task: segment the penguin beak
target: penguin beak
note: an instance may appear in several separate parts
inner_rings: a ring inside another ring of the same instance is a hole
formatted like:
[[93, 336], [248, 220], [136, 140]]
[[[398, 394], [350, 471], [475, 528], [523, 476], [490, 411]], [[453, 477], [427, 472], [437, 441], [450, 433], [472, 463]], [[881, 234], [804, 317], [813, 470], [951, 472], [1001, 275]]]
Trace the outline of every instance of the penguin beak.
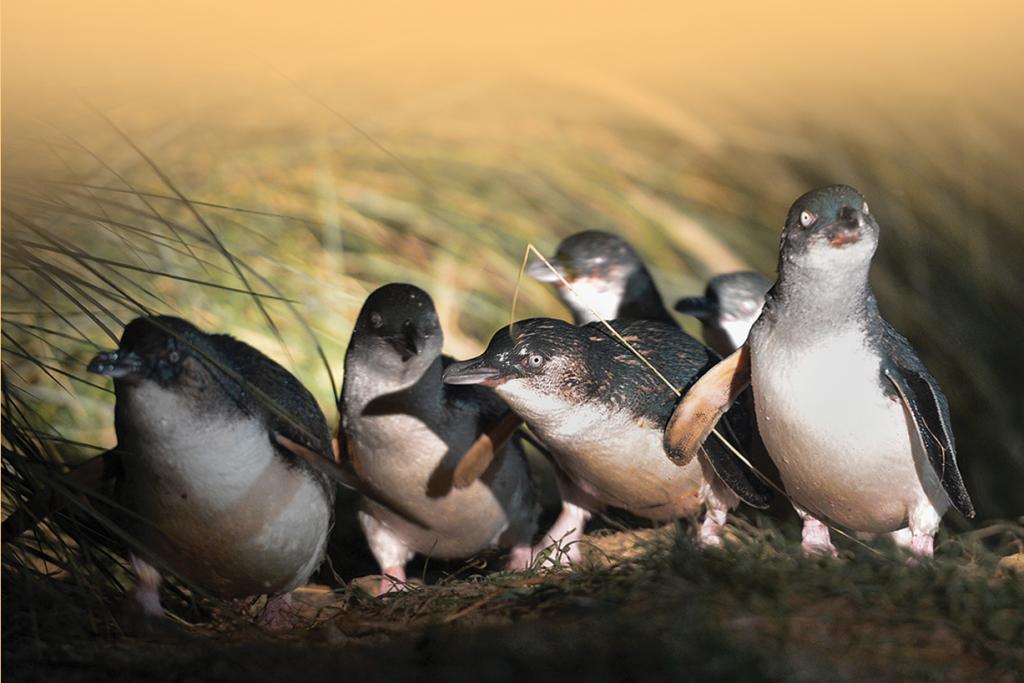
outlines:
[[831, 226], [829, 232], [829, 242], [832, 247], [842, 247], [859, 242], [866, 224], [864, 213], [856, 208], [847, 207], [842, 210], [839, 221]]
[[381, 337], [383, 341], [390, 345], [399, 355], [404, 363], [420, 353], [426, 347], [427, 331], [421, 331], [411, 320], [403, 323], [401, 330], [395, 334]]
[[144, 365], [141, 357], [133, 351], [116, 351], [100, 353], [91, 360], [87, 367], [89, 372], [118, 379], [136, 376], [143, 370]]
[[414, 356], [418, 354], [420, 350], [415, 336], [406, 333], [383, 338], [399, 355], [402, 361], [406, 362]]
[[[552, 267], [551, 269], [543, 261], [537, 260], [528, 265], [526, 272], [529, 276], [541, 282], [557, 284], [561, 284], [560, 274], [564, 279], [565, 273], [559, 262], [554, 259], [548, 259]], [[552, 271], [553, 267], [557, 273]]]
[[712, 306], [706, 297], [687, 297], [676, 302], [674, 309], [682, 314], [689, 315], [701, 320], [707, 319], [714, 316], [714, 311]]
[[501, 383], [503, 379], [502, 374], [498, 369], [488, 366], [483, 356], [478, 358], [452, 364], [444, 372], [442, 378], [444, 383], [454, 385], [472, 385], [477, 384], [492, 387]]

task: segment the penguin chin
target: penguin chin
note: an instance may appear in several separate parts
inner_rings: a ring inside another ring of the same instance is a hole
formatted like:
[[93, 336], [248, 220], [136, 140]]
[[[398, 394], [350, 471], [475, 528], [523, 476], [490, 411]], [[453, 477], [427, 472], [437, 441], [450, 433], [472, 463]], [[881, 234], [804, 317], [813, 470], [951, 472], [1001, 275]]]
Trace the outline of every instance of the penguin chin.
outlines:
[[806, 249], [794, 259], [797, 264], [814, 269], [825, 269], [835, 272], [839, 272], [853, 268], [858, 269], [866, 262], [870, 262], [877, 244], [869, 235], [861, 233], [857, 239], [853, 240], [845, 239], [835, 243], [839, 236], [823, 237], [807, 245]]
[[829, 245], [833, 248], [837, 248], [841, 249], [860, 242], [862, 235], [860, 231], [851, 231], [849, 232], [840, 232], [833, 236], [829, 241]]

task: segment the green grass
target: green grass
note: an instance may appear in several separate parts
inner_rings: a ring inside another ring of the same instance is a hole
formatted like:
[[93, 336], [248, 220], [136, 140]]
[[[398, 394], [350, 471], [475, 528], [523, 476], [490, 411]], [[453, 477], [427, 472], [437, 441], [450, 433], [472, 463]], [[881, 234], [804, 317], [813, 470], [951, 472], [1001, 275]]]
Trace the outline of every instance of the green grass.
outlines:
[[[127, 138], [89, 112], [57, 132], [5, 142], [3, 252], [4, 510], [9, 511], [33, 488], [54, 480], [47, 463], [77, 462], [114, 443], [111, 392], [83, 369], [97, 349], [112, 348], [123, 324], [144, 309], [184, 315], [206, 329], [231, 332], [285, 364], [315, 393], [333, 425], [344, 347], [364, 295], [381, 283], [403, 279], [428, 289], [438, 306], [450, 354], [472, 355], [507, 321], [526, 243], [549, 253], [560, 238], [587, 227], [614, 230], [628, 238], [648, 259], [667, 300], [699, 291], [710, 274], [744, 263], [772, 274], [781, 222], [792, 199], [813, 185], [847, 182], [863, 190], [884, 230], [873, 278], [884, 314], [913, 341], [950, 398], [961, 466], [980, 515], [973, 525], [950, 515], [937, 562], [917, 569], [850, 544], [843, 563], [815, 563], [798, 557], [795, 525], [754, 516], [739, 529], [745, 543], [724, 553], [699, 553], [686, 542], [655, 546], [644, 557], [569, 576], [453, 580], [380, 602], [346, 590], [331, 600], [342, 615], [304, 641], [254, 636], [222, 605], [182, 589], [168, 604], [193, 626], [188, 649], [119, 640], [111, 615], [126, 583], [122, 540], [75, 516], [57, 519], [40, 541], [4, 542], [5, 651], [26, 679], [34, 666], [68, 675], [157, 674], [173, 653], [176, 671], [198, 673], [233, 662], [225, 677], [268, 671], [274, 656], [301, 652], [312, 667], [329, 664], [383, 675], [417, 663], [451, 675], [479, 670], [492, 659], [528, 676], [538, 660], [603, 681], [645, 665], [655, 679], [683, 670], [709, 676], [974, 678], [1021, 670], [1021, 579], [994, 579], [998, 557], [1020, 550], [1024, 456], [1021, 341], [1024, 337], [1024, 256], [1022, 128], [1013, 118], [895, 117], [836, 128], [821, 121], [795, 122], [738, 109], [707, 118], [715, 124], [711, 140], [643, 100], [612, 105], [585, 90], [567, 98], [528, 84], [462, 101], [456, 112], [410, 105], [359, 131], [313, 102], [290, 118], [241, 111], [230, 125], [198, 116], [193, 121], [112, 114]], [[516, 316], [565, 315], [545, 286], [523, 281]], [[349, 554], [366, 553], [352, 536]]]

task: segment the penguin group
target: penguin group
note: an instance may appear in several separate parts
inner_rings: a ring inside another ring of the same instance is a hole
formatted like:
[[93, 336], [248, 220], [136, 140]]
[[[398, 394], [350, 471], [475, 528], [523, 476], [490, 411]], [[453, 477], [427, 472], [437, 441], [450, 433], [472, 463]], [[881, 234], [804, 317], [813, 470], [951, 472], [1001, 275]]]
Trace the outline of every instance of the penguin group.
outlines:
[[[868, 278], [880, 228], [860, 192], [843, 185], [811, 190], [793, 204], [784, 223], [776, 281], [754, 272], [720, 274], [709, 282], [703, 296], [681, 299], [674, 309], [701, 321], [704, 343], [686, 333], [668, 311], [649, 270], [625, 239], [591, 230], [566, 238], [546, 264], [533, 264], [527, 273], [553, 285], [574, 321], [523, 319], [497, 331], [481, 356], [459, 361], [442, 354], [444, 334], [430, 295], [410, 284], [387, 284], [370, 293], [357, 317], [345, 356], [337, 429], [332, 432], [317, 401], [292, 374], [254, 348], [225, 334], [210, 334], [177, 317], [145, 315], [126, 325], [116, 350], [95, 356], [87, 369], [114, 380], [116, 445], [104, 466], [139, 544], [133, 551], [135, 609], [159, 618], [161, 575], [170, 571], [223, 598], [268, 597], [259, 620], [272, 628], [288, 625], [291, 592], [306, 583], [325, 557], [338, 483], [358, 493], [357, 521], [380, 571], [380, 594], [406, 587], [406, 565], [415, 555], [459, 560], [496, 548], [510, 571], [578, 563], [582, 536], [592, 514], [611, 507], [654, 522], [698, 517], [697, 539], [702, 546], [721, 546], [728, 515], [739, 506], [766, 507], [775, 495], [786, 498], [802, 521], [805, 553], [836, 555], [829, 528], [889, 534], [918, 557], [930, 557], [940, 520], [950, 506], [970, 518], [974, 509], [959, 472], [946, 397], [909, 343], [880, 314]], [[555, 473], [562, 510], [550, 528], [539, 529], [539, 497], [523, 441], [535, 443]], [[778, 472], [770, 478], [747, 457], [760, 448]]]

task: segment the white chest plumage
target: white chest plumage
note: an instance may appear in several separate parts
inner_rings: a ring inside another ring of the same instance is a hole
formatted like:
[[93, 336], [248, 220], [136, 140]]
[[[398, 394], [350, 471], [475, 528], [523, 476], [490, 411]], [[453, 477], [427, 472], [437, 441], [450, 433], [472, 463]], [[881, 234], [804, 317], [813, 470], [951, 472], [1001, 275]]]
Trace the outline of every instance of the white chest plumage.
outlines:
[[859, 330], [837, 331], [811, 343], [797, 343], [764, 325], [751, 336], [751, 376], [759, 429], [792, 500], [813, 514], [823, 515], [856, 530], [878, 532], [893, 531], [905, 525], [909, 516], [922, 505], [943, 504], [944, 496], [919, 444], [911, 417], [900, 402], [885, 393], [880, 384], [881, 358], [867, 347]]
[[756, 319], [756, 315], [752, 318], [747, 318], [723, 320], [719, 321], [719, 325], [727, 337], [729, 341], [731, 348], [736, 349], [743, 345], [748, 337], [752, 324]]
[[522, 380], [512, 380], [502, 385], [500, 392], [552, 450], [559, 466], [586, 490], [606, 504], [628, 509], [638, 515], [658, 519], [680, 516], [680, 510], [694, 505], [703, 479], [700, 463], [696, 459], [684, 467], [676, 467], [665, 454], [662, 431], [654, 427], [645, 429], [633, 418], [623, 413], [610, 411], [593, 402], [572, 403], [557, 395], [533, 391]]
[[501, 459], [499, 468], [486, 480], [479, 479], [465, 488], [454, 488], [445, 478], [476, 437], [476, 413], [472, 411], [450, 415], [433, 428], [418, 417], [406, 414], [367, 415], [354, 406], [352, 412], [360, 416], [348, 420], [349, 437], [353, 445], [359, 474], [389, 499], [400, 503], [430, 526], [424, 529], [379, 506], [369, 506], [370, 513], [379, 518], [412, 550], [435, 557], [464, 557], [496, 545], [505, 529], [533, 516], [532, 482], [520, 451], [509, 451]]
[[214, 415], [196, 415], [176, 392], [168, 391], [152, 383], [146, 383], [117, 398], [128, 403], [120, 412], [129, 419], [130, 442], [120, 444], [128, 452], [124, 460], [126, 502], [148, 522], [137, 525], [140, 534], [170, 566], [215, 592], [229, 596], [285, 592], [303, 584], [322, 559], [332, 513], [329, 497], [320, 482], [301, 468], [289, 464], [275, 454], [265, 426], [255, 419], [242, 416], [232, 419]]
[[624, 289], [619, 283], [599, 278], [580, 277], [572, 281], [572, 290], [563, 287], [559, 290], [567, 306], [573, 311], [577, 324], [581, 325], [600, 320], [612, 320], [618, 317], [618, 311], [624, 295]]

